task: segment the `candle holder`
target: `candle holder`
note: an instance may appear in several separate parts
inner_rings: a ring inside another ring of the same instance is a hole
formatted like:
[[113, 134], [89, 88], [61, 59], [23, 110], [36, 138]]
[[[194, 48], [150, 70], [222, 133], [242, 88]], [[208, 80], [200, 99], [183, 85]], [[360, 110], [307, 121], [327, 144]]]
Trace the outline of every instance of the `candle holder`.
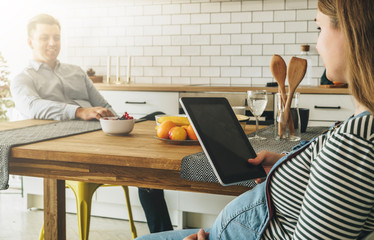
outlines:
[[128, 56], [127, 72], [127, 77], [126, 82], [128, 85], [131, 81], [131, 56]]
[[111, 70], [111, 56], [108, 56], [107, 59], [107, 70], [106, 79], [105, 83], [110, 84]]
[[117, 56], [117, 66], [116, 77], [115, 84], [121, 84], [120, 75], [120, 58], [121, 57]]

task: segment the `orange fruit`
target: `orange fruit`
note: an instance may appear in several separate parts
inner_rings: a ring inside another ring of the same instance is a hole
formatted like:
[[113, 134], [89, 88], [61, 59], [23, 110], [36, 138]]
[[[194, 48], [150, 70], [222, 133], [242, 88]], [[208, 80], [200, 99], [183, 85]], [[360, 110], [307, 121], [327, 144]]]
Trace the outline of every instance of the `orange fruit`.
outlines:
[[174, 127], [169, 130], [169, 138], [172, 140], [186, 140], [187, 138], [187, 134], [186, 130], [182, 127]]
[[164, 121], [164, 122], [160, 124], [157, 128], [157, 137], [166, 139], [168, 138], [170, 129], [176, 126], [176, 124], [174, 122], [170, 121]]
[[193, 129], [192, 125], [189, 125], [186, 130], [187, 132], [188, 138], [191, 140], [198, 140], [198, 139]]

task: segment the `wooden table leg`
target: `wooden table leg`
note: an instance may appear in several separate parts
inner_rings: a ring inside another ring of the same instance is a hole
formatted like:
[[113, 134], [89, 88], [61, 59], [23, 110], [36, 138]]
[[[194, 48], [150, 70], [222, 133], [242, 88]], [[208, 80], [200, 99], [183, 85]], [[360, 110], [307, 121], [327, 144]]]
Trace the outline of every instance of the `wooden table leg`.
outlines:
[[65, 181], [63, 180], [44, 178], [44, 213], [45, 239], [52, 240], [66, 240], [66, 230], [65, 193]]

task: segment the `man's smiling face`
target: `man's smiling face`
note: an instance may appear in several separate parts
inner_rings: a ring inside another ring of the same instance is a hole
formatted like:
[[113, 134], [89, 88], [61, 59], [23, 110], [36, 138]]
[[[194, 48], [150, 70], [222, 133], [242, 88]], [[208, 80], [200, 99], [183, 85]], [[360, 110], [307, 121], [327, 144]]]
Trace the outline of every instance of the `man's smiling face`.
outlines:
[[52, 24], [54, 25], [46, 24], [37, 24], [35, 30], [32, 31], [31, 36], [29, 36], [28, 43], [32, 50], [33, 54], [34, 60], [45, 63], [54, 68], [58, 56], [60, 51], [61, 46], [60, 37], [60, 29], [58, 25]]

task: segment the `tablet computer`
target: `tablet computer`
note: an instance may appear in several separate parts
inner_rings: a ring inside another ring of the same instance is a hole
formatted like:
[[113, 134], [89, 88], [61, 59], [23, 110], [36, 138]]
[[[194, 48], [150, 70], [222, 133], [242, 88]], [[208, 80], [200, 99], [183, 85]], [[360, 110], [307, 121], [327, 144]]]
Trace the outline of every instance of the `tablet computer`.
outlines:
[[255, 166], [248, 163], [248, 158], [255, 158], [256, 154], [249, 141], [229, 103], [226, 98], [194, 97], [181, 97], [180, 102], [199, 140], [204, 152], [212, 167], [216, 176], [222, 185], [229, 185], [257, 178], [265, 177], [266, 173], [261, 165]]

